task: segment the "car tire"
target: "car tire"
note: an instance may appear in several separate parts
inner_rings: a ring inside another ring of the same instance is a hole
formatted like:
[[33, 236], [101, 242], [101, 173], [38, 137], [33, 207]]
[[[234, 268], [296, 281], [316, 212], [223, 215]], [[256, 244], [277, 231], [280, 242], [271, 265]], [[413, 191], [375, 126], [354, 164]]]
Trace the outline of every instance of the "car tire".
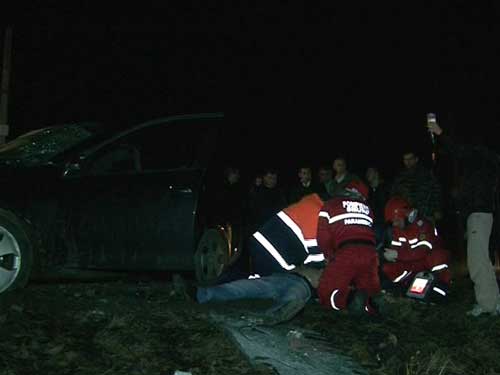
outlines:
[[230, 251], [228, 242], [223, 233], [216, 229], [207, 229], [203, 234], [199, 241], [194, 257], [195, 270], [197, 282], [201, 285], [209, 285], [214, 283], [221, 274], [226, 265], [229, 263], [230, 257]]
[[0, 209], [0, 293], [23, 287], [27, 284], [32, 270], [34, 257], [32, 241], [30, 237], [28, 225], [13, 213], [4, 209]]

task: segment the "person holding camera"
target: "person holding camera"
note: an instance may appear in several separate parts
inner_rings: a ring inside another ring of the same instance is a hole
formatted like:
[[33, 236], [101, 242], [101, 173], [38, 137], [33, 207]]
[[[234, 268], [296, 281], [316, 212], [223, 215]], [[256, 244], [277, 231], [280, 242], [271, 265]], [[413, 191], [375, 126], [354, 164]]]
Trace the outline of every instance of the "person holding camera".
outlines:
[[[477, 302], [467, 314], [476, 317], [483, 314], [500, 315], [500, 298], [499, 289], [494, 269], [489, 256], [489, 243], [492, 229], [498, 183], [500, 172], [499, 156], [495, 153], [477, 141], [469, 144], [457, 144], [451, 137], [447, 136], [437, 122], [428, 120], [427, 126], [431, 136], [435, 135], [442, 150], [450, 155], [458, 161], [462, 168], [461, 184], [457, 198], [457, 205], [460, 214], [466, 224], [467, 254], [467, 264], [470, 277], [474, 285], [475, 298]], [[470, 134], [469, 139], [475, 136]]]

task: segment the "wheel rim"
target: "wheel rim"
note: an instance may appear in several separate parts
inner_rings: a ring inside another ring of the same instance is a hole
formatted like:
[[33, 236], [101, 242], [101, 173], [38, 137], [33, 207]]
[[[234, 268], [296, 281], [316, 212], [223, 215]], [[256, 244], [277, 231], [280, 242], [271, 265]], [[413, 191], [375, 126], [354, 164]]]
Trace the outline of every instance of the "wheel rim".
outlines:
[[19, 244], [12, 234], [4, 227], [0, 226], [0, 293], [9, 288], [15, 281], [19, 273], [21, 265], [21, 254]]
[[227, 262], [227, 256], [228, 258], [227, 250], [216, 236], [212, 235], [213, 236], [207, 236], [201, 244], [198, 250], [198, 277], [200, 281], [208, 282], [213, 280], [220, 275]]

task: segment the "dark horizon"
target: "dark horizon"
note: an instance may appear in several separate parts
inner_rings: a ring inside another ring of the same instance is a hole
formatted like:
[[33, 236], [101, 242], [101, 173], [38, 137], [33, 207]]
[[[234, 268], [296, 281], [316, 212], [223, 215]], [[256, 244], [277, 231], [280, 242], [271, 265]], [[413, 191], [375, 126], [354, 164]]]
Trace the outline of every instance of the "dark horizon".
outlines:
[[[13, 52], [9, 115], [11, 137], [39, 127], [73, 121], [99, 121], [118, 128], [171, 114], [222, 111], [241, 139], [256, 145], [255, 158], [280, 164], [314, 161], [327, 162], [343, 154], [355, 170], [371, 163], [386, 168], [391, 174], [401, 167], [401, 152], [413, 148], [425, 164], [430, 165], [431, 143], [425, 128], [425, 113], [435, 112], [442, 127], [451, 134], [466, 136], [471, 132], [483, 134], [485, 142], [492, 143], [494, 129], [500, 121], [497, 64], [500, 60], [499, 51], [494, 47], [500, 30], [496, 22], [500, 7], [492, 1], [472, 8], [450, 2], [419, 7], [402, 5], [395, 7], [353, 5], [281, 6], [260, 5], [222, 9], [203, 7], [195, 1], [149, 9], [102, 9], [98, 12], [89, 5], [23, 6], [11, 20], [4, 16], [3, 23], [13, 25]], [[3, 42], [4, 25], [0, 33]]]

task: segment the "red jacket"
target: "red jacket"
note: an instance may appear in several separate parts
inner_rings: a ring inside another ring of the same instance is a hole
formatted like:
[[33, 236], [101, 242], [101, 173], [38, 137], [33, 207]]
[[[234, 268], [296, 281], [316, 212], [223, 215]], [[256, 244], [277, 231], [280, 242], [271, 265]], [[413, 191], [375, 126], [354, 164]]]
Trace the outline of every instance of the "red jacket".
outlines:
[[397, 260], [406, 262], [419, 260], [425, 258], [433, 248], [441, 247], [441, 240], [438, 238], [433, 225], [429, 222], [423, 219], [419, 219], [413, 223], [409, 224], [405, 229], [393, 228], [391, 248], [398, 251], [398, 256]]
[[326, 202], [323, 206], [319, 214], [317, 239], [318, 245], [325, 255], [325, 259], [331, 259], [334, 253], [340, 246], [347, 241], [368, 242], [375, 244], [375, 236], [373, 228], [373, 214], [370, 208], [365, 201], [348, 197], [337, 197]]

